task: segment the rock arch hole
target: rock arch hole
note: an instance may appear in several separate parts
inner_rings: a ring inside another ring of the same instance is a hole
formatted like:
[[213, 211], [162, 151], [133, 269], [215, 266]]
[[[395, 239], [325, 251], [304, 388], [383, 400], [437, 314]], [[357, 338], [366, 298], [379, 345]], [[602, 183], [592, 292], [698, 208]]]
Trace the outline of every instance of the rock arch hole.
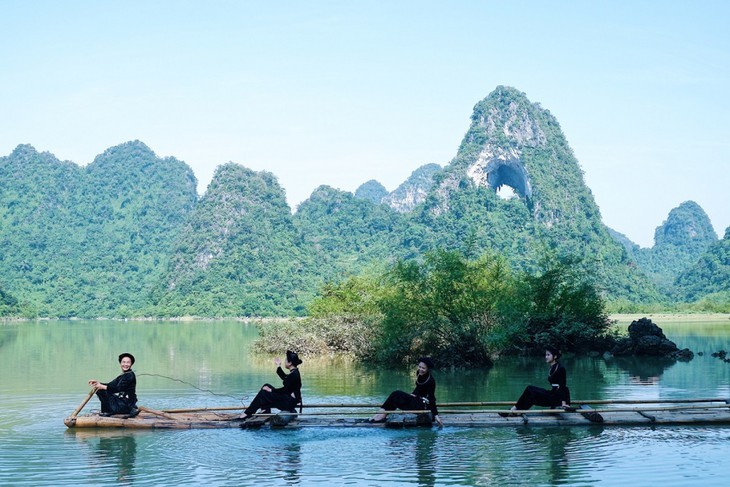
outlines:
[[510, 160], [512, 161], [493, 161], [485, 168], [487, 173], [487, 182], [490, 187], [495, 190], [500, 197], [507, 199], [519, 196], [520, 198], [527, 199], [531, 198], [532, 192], [528, 176], [522, 164], [518, 161]]

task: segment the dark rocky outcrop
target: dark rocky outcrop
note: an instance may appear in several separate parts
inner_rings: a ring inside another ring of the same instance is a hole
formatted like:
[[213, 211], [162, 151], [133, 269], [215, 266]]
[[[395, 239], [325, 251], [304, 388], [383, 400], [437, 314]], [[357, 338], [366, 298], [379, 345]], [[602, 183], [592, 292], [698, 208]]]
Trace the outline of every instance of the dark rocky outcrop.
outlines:
[[668, 357], [680, 360], [691, 360], [695, 354], [688, 349], [679, 349], [676, 344], [667, 338], [660, 327], [647, 318], [642, 318], [631, 323], [628, 328], [629, 336], [618, 340], [611, 353], [616, 356], [639, 355]]

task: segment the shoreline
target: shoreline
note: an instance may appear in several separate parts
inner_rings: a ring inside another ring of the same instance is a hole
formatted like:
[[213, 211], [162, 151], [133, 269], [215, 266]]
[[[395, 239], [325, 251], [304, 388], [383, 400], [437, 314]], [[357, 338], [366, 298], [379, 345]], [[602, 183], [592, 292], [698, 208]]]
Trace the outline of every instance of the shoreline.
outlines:
[[[236, 321], [248, 324], [260, 322], [297, 321], [306, 317], [204, 317], [182, 316], [180, 317], [144, 317], [110, 318], [105, 317], [89, 318], [51, 318], [45, 317], [33, 318], [11, 317], [0, 317], [0, 322], [63, 321], [110, 321], [133, 322], [205, 322], [226, 321]], [[672, 322], [720, 322], [730, 320], [730, 313], [660, 313], [613, 313], [608, 315], [609, 319], [621, 322], [631, 322], [646, 317], [653, 321]]]
[[645, 317], [651, 319], [654, 323], [665, 322], [720, 322], [730, 320], [730, 314], [724, 313], [709, 313], [705, 314], [695, 313], [628, 313], [626, 314], [610, 314], [608, 318], [622, 323], [625, 322], [629, 323]]

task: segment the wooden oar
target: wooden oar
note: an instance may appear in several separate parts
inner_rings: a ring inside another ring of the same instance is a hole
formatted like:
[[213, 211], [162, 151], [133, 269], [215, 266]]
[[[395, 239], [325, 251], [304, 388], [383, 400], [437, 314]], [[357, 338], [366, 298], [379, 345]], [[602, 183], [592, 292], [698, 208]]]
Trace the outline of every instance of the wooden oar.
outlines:
[[87, 396], [82, 402], [72, 413], [69, 417], [64, 420], [64, 423], [69, 427], [75, 426], [78, 413], [81, 411], [93, 396], [97, 389], [93, 388], [89, 392]]
[[76, 418], [78, 414], [85, 406], [93, 396], [97, 390], [93, 387], [89, 392], [87, 396], [77, 408], [72, 413], [70, 417], [71, 418]]

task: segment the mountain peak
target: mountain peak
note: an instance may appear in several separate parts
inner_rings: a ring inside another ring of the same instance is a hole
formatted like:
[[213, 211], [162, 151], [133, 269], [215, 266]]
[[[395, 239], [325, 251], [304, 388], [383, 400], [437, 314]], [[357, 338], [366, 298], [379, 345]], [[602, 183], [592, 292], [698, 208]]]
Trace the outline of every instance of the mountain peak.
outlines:
[[355, 198], [368, 200], [375, 204], [379, 204], [383, 198], [387, 196], [388, 192], [384, 186], [379, 182], [375, 180], [370, 180], [358, 187], [354, 194]]
[[707, 215], [700, 205], [693, 201], [686, 201], [670, 211], [666, 221], [655, 230], [655, 246], [662, 246], [670, 245], [691, 248], [700, 247], [704, 250], [709, 245], [717, 240], [717, 236]]
[[424, 201], [428, 193], [434, 185], [434, 175], [443, 169], [437, 164], [427, 164], [418, 168], [395, 190], [390, 194], [385, 197], [381, 200], [395, 210], [402, 213], [413, 210], [416, 206]]

